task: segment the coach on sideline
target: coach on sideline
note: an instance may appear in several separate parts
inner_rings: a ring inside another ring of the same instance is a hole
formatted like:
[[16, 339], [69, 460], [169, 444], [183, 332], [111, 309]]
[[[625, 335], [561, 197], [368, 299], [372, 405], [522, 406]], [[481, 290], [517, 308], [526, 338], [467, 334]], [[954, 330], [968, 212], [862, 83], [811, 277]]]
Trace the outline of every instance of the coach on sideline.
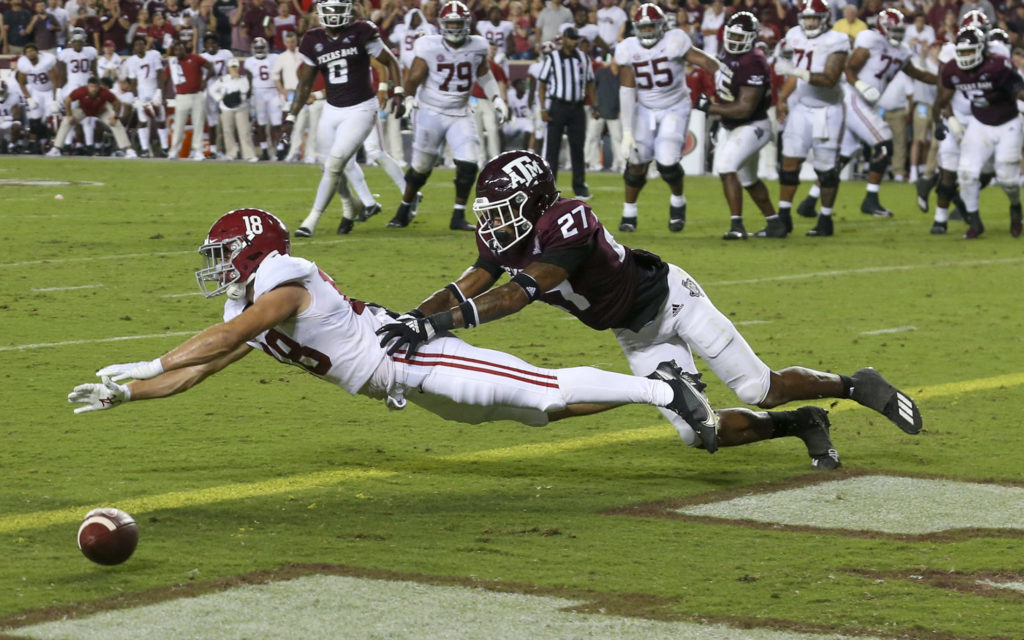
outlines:
[[205, 98], [206, 78], [215, 76], [216, 72], [211, 62], [197, 54], [188, 53], [183, 44], [177, 41], [171, 46], [167, 69], [175, 88], [174, 110], [174, 123], [171, 148], [168, 155], [169, 159], [177, 159], [182, 148], [186, 118], [192, 117], [193, 132], [190, 145], [191, 159], [198, 161], [204, 160], [203, 143], [205, 124]]
[[592, 197], [585, 182], [584, 144], [586, 135], [586, 115], [583, 101], [590, 99], [592, 117], [599, 118], [592, 65], [589, 56], [577, 49], [580, 36], [575, 27], [568, 27], [561, 36], [561, 48], [550, 53], [545, 59], [538, 73], [538, 103], [541, 119], [547, 123], [545, 158], [556, 179], [559, 166], [559, 155], [563, 133], [568, 135], [570, 155], [573, 175], [572, 185], [576, 199], [587, 200]]

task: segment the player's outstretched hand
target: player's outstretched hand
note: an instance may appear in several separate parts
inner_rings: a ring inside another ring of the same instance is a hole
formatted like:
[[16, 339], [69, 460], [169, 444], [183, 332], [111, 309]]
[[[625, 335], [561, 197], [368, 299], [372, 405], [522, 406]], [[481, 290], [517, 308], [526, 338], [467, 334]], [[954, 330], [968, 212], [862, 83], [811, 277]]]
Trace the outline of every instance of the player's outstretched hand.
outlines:
[[127, 386], [115, 383], [108, 377], [104, 376], [101, 383], [89, 383], [76, 386], [68, 396], [69, 403], [84, 405], [74, 409], [74, 414], [109, 409], [131, 400], [131, 395]]
[[102, 378], [107, 376], [116, 382], [130, 379], [141, 380], [149, 379], [161, 374], [164, 370], [160, 358], [150, 361], [142, 361], [109, 365], [97, 371], [96, 375]]
[[941, 120], [937, 120], [934, 124], [934, 136], [936, 140], [941, 141], [945, 139], [947, 135], [948, 131], [947, 126], [945, 122]]
[[500, 125], [508, 121], [509, 117], [509, 108], [505, 100], [500, 97], [495, 97], [493, 103], [499, 126]]
[[407, 357], [411, 357], [422, 343], [427, 342], [436, 335], [436, 329], [429, 318], [417, 318], [410, 315], [403, 315], [398, 318], [396, 322], [384, 325], [376, 331], [377, 335], [381, 336], [380, 347], [387, 347], [387, 355], [393, 355], [403, 348], [407, 348]]

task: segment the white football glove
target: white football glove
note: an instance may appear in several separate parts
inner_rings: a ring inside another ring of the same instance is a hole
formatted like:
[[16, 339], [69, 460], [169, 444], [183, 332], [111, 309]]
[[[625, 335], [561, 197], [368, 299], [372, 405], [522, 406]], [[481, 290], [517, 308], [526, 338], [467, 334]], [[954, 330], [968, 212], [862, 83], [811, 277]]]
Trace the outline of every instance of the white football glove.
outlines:
[[133, 103], [133, 108], [137, 111], [142, 112], [146, 105], [146, 103], [140, 99], [142, 98], [136, 98]]
[[500, 97], [494, 97], [493, 104], [495, 110], [499, 125], [503, 124], [508, 121], [509, 113], [509, 108], [505, 100]]
[[855, 89], [859, 92], [863, 99], [870, 104], [873, 104], [879, 100], [881, 96], [879, 90], [863, 80], [857, 80], [854, 85]]
[[405, 97], [403, 104], [405, 111], [404, 115], [407, 117], [411, 115], [413, 111], [418, 107], [418, 103], [416, 97], [412, 95], [409, 95]]
[[953, 135], [958, 142], [962, 141], [965, 131], [965, 129], [959, 121], [953, 116], [949, 116], [946, 121], [949, 132]]
[[39, 105], [37, 100], [32, 97], [28, 97], [26, 101], [26, 105], [28, 110], [33, 111], [37, 109]]
[[621, 151], [623, 156], [627, 162], [635, 146], [635, 139], [632, 130], [623, 130], [622, 132]]
[[104, 376], [101, 383], [89, 383], [76, 386], [68, 396], [69, 403], [85, 405], [74, 409], [74, 414], [109, 409], [131, 400], [131, 393], [127, 386], [112, 382], [109, 377]]
[[97, 371], [96, 375], [101, 377], [109, 377], [116, 382], [130, 379], [141, 380], [149, 379], [161, 374], [164, 370], [161, 360], [158, 358], [151, 361], [143, 361], [109, 365]]
[[775, 72], [779, 75], [796, 77], [806, 82], [810, 81], [810, 72], [805, 69], [797, 69], [790, 59], [784, 57], [780, 57], [775, 60], [774, 68]]

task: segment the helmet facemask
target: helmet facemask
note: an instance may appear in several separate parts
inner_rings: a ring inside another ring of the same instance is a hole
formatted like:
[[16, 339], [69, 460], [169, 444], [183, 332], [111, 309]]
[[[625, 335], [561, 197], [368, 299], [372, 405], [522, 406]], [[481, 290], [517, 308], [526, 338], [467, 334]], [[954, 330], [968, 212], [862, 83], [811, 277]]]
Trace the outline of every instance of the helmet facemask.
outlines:
[[225, 240], [215, 241], [208, 240], [198, 250], [204, 260], [204, 267], [196, 271], [196, 278], [200, 289], [205, 298], [211, 298], [226, 292], [231, 299], [239, 299], [245, 296], [245, 287], [248, 282], [240, 283], [241, 273], [234, 267], [234, 262], [242, 250], [249, 244], [244, 236], [237, 236]]
[[460, 17], [453, 17], [441, 19], [441, 26], [440, 30], [445, 40], [452, 44], [460, 44], [465, 41], [469, 33], [469, 27], [467, 21]]
[[985, 34], [975, 27], [964, 27], [957, 36], [955, 60], [958, 68], [962, 70], [972, 69], [981, 64], [984, 59], [986, 44]]
[[643, 47], [650, 48], [657, 44], [662, 38], [664, 34], [664, 24], [660, 21], [646, 21], [634, 24], [634, 28], [638, 40]]
[[503, 253], [529, 235], [533, 229], [533, 224], [525, 217], [523, 209], [530, 198], [522, 191], [518, 191], [507, 198], [493, 202], [485, 198], [475, 198], [472, 209], [478, 220], [478, 233], [490, 249], [496, 253]]
[[316, 7], [319, 20], [324, 27], [339, 28], [348, 25], [352, 20], [354, 16], [354, 8], [351, 0], [324, 0], [317, 3]]
[[902, 44], [905, 36], [905, 26], [901, 24], [902, 25], [895, 25], [887, 27], [886, 32], [887, 39], [890, 45], [897, 47]]
[[756, 40], [758, 36], [757, 31], [748, 31], [737, 24], [727, 24], [723, 33], [724, 48], [727, 53], [735, 55], [746, 53], [753, 49]]

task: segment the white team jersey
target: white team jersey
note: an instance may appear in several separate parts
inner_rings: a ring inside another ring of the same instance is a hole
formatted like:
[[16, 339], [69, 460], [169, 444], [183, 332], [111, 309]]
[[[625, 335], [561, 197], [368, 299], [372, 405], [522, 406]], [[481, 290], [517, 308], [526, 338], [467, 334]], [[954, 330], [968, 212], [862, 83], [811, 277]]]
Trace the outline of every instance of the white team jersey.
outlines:
[[[793, 51], [793, 65], [799, 69], [806, 69], [813, 73], [824, 73], [828, 58], [834, 53], [850, 53], [850, 40], [846, 34], [830, 30], [814, 38], [807, 38], [801, 27], [797, 26], [790, 29], [785, 36], [785, 48]], [[839, 104], [843, 98], [841, 83], [832, 88], [818, 87], [799, 79], [792, 96], [806, 106], [817, 107]]]
[[13, 108], [22, 104], [24, 100], [19, 86], [12, 82], [7, 84], [8, 90], [6, 99], [0, 102], [0, 121], [13, 117]]
[[268, 54], [265, 58], [259, 59], [254, 56], [247, 58], [244, 62], [243, 66], [251, 75], [253, 90], [277, 89], [273, 77], [273, 68], [278, 56], [277, 54]]
[[499, 51], [504, 51], [507, 46], [508, 39], [514, 32], [514, 28], [513, 23], [507, 20], [500, 21], [498, 25], [495, 25], [489, 20], [477, 23], [477, 32], [481, 36], [490, 44], [496, 45]]
[[438, 35], [438, 29], [434, 25], [424, 22], [414, 30], [410, 31], [405, 24], [399, 24], [393, 29], [389, 40], [399, 48], [399, 61], [403, 69], [409, 69], [415, 57], [414, 50], [415, 41], [420, 37], [426, 35]]
[[508, 104], [510, 112], [512, 118], [531, 118], [531, 109], [529, 103], [529, 93], [524, 91], [523, 96], [518, 96], [515, 90], [508, 91]]
[[63, 49], [58, 55], [58, 60], [65, 65], [66, 81], [64, 88], [66, 94], [75, 88], [86, 85], [89, 78], [92, 74], [92, 63], [97, 60], [98, 54], [97, 50], [91, 46], [84, 46], [79, 53], [70, 47]]
[[[247, 344], [261, 349], [283, 363], [297, 366], [354, 394], [363, 387], [386, 357], [375, 331], [381, 324], [361, 302], [350, 300], [337, 290], [333, 281], [310, 261], [288, 255], [274, 255], [265, 259], [257, 269], [254, 284], [254, 300], [284, 283], [292, 282], [303, 286], [311, 296], [310, 306], [303, 312], [260, 334]], [[224, 321], [229, 321], [242, 313], [246, 307], [247, 301], [227, 299], [224, 310]]]
[[96, 60], [97, 74], [101, 79], [105, 77], [117, 80], [123, 80], [126, 76], [126, 70], [123, 64], [124, 60], [118, 54], [114, 53], [109, 59], [104, 55], [99, 56]]
[[874, 30], [868, 29], [859, 33], [856, 37], [853, 45], [853, 49], [864, 48], [871, 54], [858, 74], [858, 79], [869, 84], [883, 94], [886, 88], [899, 71], [903, 69], [912, 52], [906, 45], [892, 46], [886, 37]]
[[134, 54], [125, 61], [127, 77], [136, 81], [137, 85], [137, 93], [139, 97], [144, 99], [153, 94], [158, 88], [158, 75], [165, 65], [159, 52], [154, 50], [148, 50], [142, 58]]
[[632, 65], [633, 69], [638, 103], [650, 109], [661, 109], [668, 108], [690, 99], [686, 80], [685, 63], [682, 58], [692, 48], [692, 41], [684, 31], [677, 29], [669, 29], [660, 41], [650, 48], [643, 47], [635, 36], [628, 37], [615, 47], [615, 61], [619, 66]]
[[417, 96], [420, 106], [426, 106], [437, 112], [448, 115], [460, 116], [469, 114], [468, 103], [472, 88], [477, 78], [477, 70], [483, 62], [485, 66], [490, 47], [482, 36], [471, 36], [458, 48], [451, 47], [440, 35], [418, 37], [414, 45], [414, 56], [424, 61], [428, 67], [427, 77], [418, 89]]
[[[972, 117], [970, 100], [964, 91], [955, 91], [951, 103], [951, 108], [957, 120], [966, 125]], [[946, 42], [941, 49], [938, 57], [940, 72], [942, 66], [947, 62], [955, 59], [956, 49], [954, 42]], [[987, 45], [987, 53], [999, 55], [1010, 58], [1012, 54], [1007, 47], [999, 42], [992, 42]]]
[[215, 53], [204, 52], [199, 55], [212, 64], [214, 70], [213, 74], [208, 80], [209, 83], [226, 75], [227, 62], [234, 57], [231, 51], [227, 49], [220, 49]]
[[55, 67], [57, 60], [54, 55], [44, 52], [39, 52], [37, 61], [34, 65], [27, 56], [20, 56], [17, 61], [17, 71], [26, 77], [26, 87], [32, 92], [47, 91], [52, 91], [53, 87], [50, 76], [50, 71]]

